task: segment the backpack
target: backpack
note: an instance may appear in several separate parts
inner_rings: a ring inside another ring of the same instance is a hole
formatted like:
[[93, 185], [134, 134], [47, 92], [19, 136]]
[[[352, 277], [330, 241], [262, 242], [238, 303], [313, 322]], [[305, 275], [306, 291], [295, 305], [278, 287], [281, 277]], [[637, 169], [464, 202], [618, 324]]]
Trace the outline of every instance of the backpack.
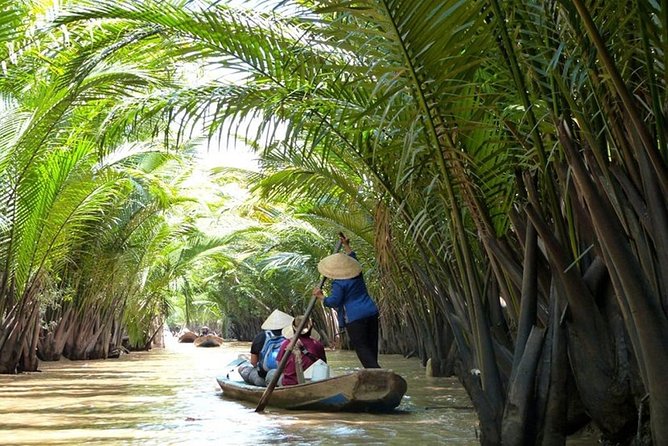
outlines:
[[278, 366], [277, 358], [281, 345], [286, 338], [281, 335], [275, 335], [270, 331], [265, 331], [266, 337], [264, 345], [260, 353], [259, 365], [263, 370], [268, 371], [272, 369], [276, 369]]

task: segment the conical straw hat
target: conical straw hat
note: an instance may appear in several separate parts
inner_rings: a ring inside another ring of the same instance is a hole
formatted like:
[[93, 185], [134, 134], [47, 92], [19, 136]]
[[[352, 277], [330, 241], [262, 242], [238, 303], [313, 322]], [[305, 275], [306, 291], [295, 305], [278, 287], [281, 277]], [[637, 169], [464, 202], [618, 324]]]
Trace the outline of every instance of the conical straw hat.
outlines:
[[279, 310], [274, 310], [269, 316], [263, 323], [261, 327], [264, 330], [278, 330], [282, 329], [287, 326], [291, 325], [293, 317]]
[[[287, 326], [282, 329], [282, 335], [287, 338], [293, 338], [296, 329], [303, 318], [303, 316], [296, 316], [293, 321], [292, 324]], [[313, 326], [312, 320], [309, 317], [309, 319], [302, 330], [301, 334], [303, 335], [307, 334], [312, 329], [310, 336], [311, 338], [316, 340], [320, 340], [320, 335], [316, 330], [312, 330]]]
[[323, 258], [318, 264], [318, 269], [320, 273], [326, 277], [333, 279], [347, 279], [355, 277], [362, 272], [362, 268], [358, 261], [346, 254], [342, 253], [336, 253]]

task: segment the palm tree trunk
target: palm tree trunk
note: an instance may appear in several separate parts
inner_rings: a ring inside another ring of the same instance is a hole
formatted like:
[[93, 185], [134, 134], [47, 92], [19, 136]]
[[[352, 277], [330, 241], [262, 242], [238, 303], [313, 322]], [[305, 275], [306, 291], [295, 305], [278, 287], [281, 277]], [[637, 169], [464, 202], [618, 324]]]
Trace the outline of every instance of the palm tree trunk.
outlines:
[[519, 446], [527, 444], [534, 443], [531, 438], [532, 434], [531, 429], [535, 423], [528, 422], [533, 408], [533, 391], [535, 386], [537, 366], [541, 355], [545, 330], [534, 326], [531, 331], [526, 343], [522, 356], [516, 368], [513, 368], [513, 379], [509, 386], [503, 418], [502, 445], [515, 445]]
[[619, 305], [630, 334], [637, 333], [637, 338], [631, 337], [638, 362], [644, 371], [643, 376], [644, 383], [650, 395], [650, 407], [653, 439], [656, 444], [668, 444], [668, 376], [665, 372], [665, 366], [668, 362], [668, 320], [659, 299], [645, 281], [643, 271], [636, 262], [623, 228], [616, 217], [608, 208], [606, 199], [595, 188], [575, 149], [574, 140], [563, 122], [559, 129], [559, 136], [573, 170], [576, 183], [590, 210], [595, 231], [600, 241], [605, 262], [609, 269]]

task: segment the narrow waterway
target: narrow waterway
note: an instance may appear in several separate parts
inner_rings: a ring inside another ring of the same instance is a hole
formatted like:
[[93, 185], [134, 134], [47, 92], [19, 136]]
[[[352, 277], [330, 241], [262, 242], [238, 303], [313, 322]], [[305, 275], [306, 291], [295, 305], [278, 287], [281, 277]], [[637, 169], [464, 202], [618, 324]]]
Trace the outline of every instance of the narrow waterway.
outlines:
[[[292, 445], [429, 445], [476, 445], [476, 417], [466, 393], [454, 378], [426, 378], [418, 360], [392, 355], [381, 355], [381, 364], [398, 372], [408, 380], [408, 391], [397, 411], [390, 414], [368, 414], [297, 412], [267, 408], [263, 414], [255, 414], [253, 405], [224, 398], [215, 380], [229, 362], [248, 350], [249, 343], [227, 343], [221, 348], [196, 348], [191, 344], [168, 343], [167, 348], [129, 354], [113, 360], [41, 363], [41, 372], [14, 376], [0, 375], [0, 445], [11, 445], [260, 445], [269, 444]], [[328, 358], [335, 374], [358, 367], [357, 360], [351, 352], [327, 351]]]

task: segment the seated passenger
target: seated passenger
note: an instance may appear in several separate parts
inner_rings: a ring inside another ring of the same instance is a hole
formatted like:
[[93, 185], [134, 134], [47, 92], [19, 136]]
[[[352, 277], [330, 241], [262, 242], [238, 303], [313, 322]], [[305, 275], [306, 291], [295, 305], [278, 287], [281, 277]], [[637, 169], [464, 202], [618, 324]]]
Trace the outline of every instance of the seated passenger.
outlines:
[[282, 328], [289, 327], [293, 319], [293, 317], [279, 310], [274, 310], [264, 322], [261, 327], [263, 331], [259, 332], [255, 337], [252, 342], [250, 350], [250, 363], [245, 364], [240, 366], [238, 372], [246, 383], [258, 386], [266, 386], [271, 379], [269, 372], [274, 372], [277, 366], [276, 357], [281, 344], [285, 338], [282, 335]]
[[[319, 341], [311, 337], [312, 325], [312, 321], [308, 319], [301, 332], [292, 351], [284, 369], [280, 384], [286, 386], [298, 384], [298, 367], [300, 362], [302, 372], [307, 369], [314, 363], [320, 359], [326, 363], [326, 357], [324, 347]], [[291, 339], [286, 339], [282, 344], [278, 354], [277, 360], [280, 362], [285, 354]], [[304, 318], [303, 316], [297, 316], [292, 323], [292, 332], [295, 332]]]

